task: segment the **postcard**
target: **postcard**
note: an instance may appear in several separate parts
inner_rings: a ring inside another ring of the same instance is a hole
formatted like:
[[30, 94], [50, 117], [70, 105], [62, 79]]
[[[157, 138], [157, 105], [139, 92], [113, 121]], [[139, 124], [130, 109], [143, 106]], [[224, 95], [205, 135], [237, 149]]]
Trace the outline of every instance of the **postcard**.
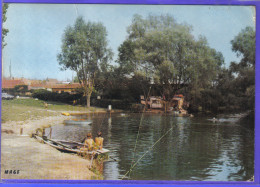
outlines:
[[178, 181], [227, 182], [255, 182], [255, 96], [256, 36], [256, 6], [214, 5], [171, 5], [127, 4], [52, 4], [30, 3], [3, 3], [2, 46], [1, 157], [1, 180], [6, 181], [14, 179], [26, 180], [101, 181], [151, 181], [163, 181], [174, 182]]

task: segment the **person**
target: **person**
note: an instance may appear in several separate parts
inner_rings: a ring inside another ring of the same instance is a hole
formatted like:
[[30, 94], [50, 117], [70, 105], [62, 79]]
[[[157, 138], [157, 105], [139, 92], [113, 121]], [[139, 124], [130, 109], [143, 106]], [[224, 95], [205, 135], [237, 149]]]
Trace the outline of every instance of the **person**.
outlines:
[[87, 137], [84, 141], [84, 147], [81, 148], [81, 151], [88, 151], [86, 150], [91, 151], [92, 151], [95, 144], [93, 138], [92, 140], [92, 135], [93, 134], [89, 133], [88, 132]]
[[95, 141], [97, 148], [101, 150], [103, 146], [103, 142], [104, 138], [103, 139], [102, 134], [103, 133], [99, 132], [97, 134], [97, 138], [96, 136]]

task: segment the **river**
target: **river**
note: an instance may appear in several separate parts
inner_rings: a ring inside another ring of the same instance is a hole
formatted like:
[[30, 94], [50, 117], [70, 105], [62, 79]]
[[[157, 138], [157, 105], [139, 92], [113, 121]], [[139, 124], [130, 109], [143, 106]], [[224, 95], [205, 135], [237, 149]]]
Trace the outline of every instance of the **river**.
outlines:
[[[103, 174], [105, 180], [118, 180], [125, 176], [124, 179], [137, 180], [166, 180], [211, 181], [244, 181], [250, 179], [254, 174], [254, 131], [239, 124], [237, 116], [223, 115], [217, 117], [219, 121], [210, 121], [211, 117], [183, 117], [170, 115], [152, 114], [112, 114], [112, 116], [101, 114], [97, 115], [80, 116], [77, 118], [87, 118], [94, 122], [90, 125], [60, 125], [52, 126], [52, 138], [69, 140], [80, 141], [85, 137], [88, 132], [92, 132], [93, 136], [96, 136], [97, 131], [102, 131], [104, 139], [104, 147], [110, 150], [110, 161], [104, 163]], [[48, 134], [48, 128], [45, 133]]]

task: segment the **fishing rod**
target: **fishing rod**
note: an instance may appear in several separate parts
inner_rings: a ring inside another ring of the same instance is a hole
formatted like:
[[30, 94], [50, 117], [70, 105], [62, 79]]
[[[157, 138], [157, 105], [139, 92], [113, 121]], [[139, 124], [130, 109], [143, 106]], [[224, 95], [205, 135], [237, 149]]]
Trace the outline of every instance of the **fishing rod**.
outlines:
[[[145, 106], [142, 113], [141, 120], [139, 126], [137, 135], [135, 144], [134, 149], [134, 153], [133, 158], [131, 164], [131, 168], [133, 165], [133, 164], [135, 157], [136, 150], [137, 144], [139, 138], [140, 130], [141, 125], [142, 125], [144, 113], [146, 108], [146, 104], [145, 104]], [[150, 95], [151, 87], [152, 86], [150, 86], [147, 96], [149, 96]], [[146, 103], [147, 103], [148, 97], [147, 97], [145, 102]], [[131, 173], [131, 171], [129, 174], [129, 178]]]
[[148, 149], [140, 158], [136, 161], [126, 173], [121, 180], [122, 180], [126, 177], [129, 172], [130, 174], [133, 169], [144, 156], [153, 149], [154, 146], [159, 142], [160, 142], [160, 140], [168, 134], [173, 128], [174, 127], [171, 128], [161, 137], [149, 148]]

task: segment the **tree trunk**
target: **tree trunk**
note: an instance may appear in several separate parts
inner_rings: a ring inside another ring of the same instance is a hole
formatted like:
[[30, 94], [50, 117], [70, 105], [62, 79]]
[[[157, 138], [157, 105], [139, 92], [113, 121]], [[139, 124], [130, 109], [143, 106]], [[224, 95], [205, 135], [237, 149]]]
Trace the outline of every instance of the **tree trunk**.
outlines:
[[90, 106], [90, 95], [86, 95], [87, 104], [87, 108], [91, 107]]

